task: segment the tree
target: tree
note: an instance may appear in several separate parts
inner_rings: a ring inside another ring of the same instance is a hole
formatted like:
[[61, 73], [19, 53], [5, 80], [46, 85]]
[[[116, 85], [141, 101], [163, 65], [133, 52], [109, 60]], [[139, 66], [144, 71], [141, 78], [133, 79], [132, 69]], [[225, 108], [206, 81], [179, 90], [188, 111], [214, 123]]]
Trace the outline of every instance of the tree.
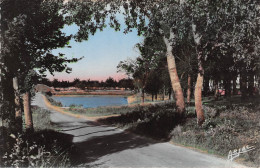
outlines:
[[162, 84], [163, 82], [159, 80], [161, 80], [159, 75], [158, 72], [154, 71], [152, 71], [149, 75], [147, 80], [148, 80], [146, 84], [145, 89], [146, 92], [151, 94], [152, 96], [152, 102], [154, 99], [154, 95], [155, 97], [156, 101], [157, 99], [157, 95], [159, 91], [162, 86]]
[[119, 80], [118, 85], [118, 87], [122, 87], [121, 88], [133, 90], [134, 89], [133, 80], [129, 78], [128, 79], [124, 78], [124, 79]]
[[116, 87], [117, 86], [117, 82], [111, 77], [110, 77], [106, 79], [105, 84], [106, 87]]
[[[38, 69], [39, 73], [44, 75], [44, 72], [48, 70], [52, 75], [54, 71], [64, 71], [69, 72], [72, 70], [65, 64], [68, 63], [77, 61], [78, 59], [66, 59], [62, 53], [55, 57], [50, 51], [56, 48], [65, 46], [71, 38], [71, 36], [67, 36], [59, 30], [64, 26], [65, 21], [61, 12], [60, 12], [63, 6], [61, 1], [44, 1], [40, 0], [24, 1], [19, 0], [6, 1], [4, 0], [1, 4], [1, 11], [4, 16], [1, 23], [1, 30], [3, 34], [2, 43], [3, 43], [1, 64], [3, 65], [1, 69], [3, 76], [4, 90], [9, 90], [9, 95], [3, 95], [9, 103], [8, 111], [5, 112], [10, 116], [5, 117], [10, 120], [10, 126], [14, 119], [13, 105], [14, 99], [14, 93], [13, 88], [4, 84], [12, 83], [12, 78], [17, 77], [19, 86], [20, 94], [24, 92], [26, 96], [29, 96], [24, 102], [29, 104], [30, 102], [30, 91], [33, 85], [35, 75], [32, 73], [34, 69]], [[25, 107], [30, 107], [30, 105], [26, 103]], [[28, 122], [32, 124], [32, 121]]]

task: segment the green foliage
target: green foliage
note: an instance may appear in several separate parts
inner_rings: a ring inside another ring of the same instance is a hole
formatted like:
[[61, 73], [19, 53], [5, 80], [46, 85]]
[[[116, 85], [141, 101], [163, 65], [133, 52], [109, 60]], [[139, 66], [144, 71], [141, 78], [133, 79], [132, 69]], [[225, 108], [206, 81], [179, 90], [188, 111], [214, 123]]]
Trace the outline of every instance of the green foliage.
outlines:
[[183, 116], [178, 116], [180, 115], [174, 111], [176, 111], [175, 106], [173, 103], [165, 103], [165, 104], [145, 106], [139, 106], [126, 113], [121, 115], [117, 117], [110, 117], [105, 119], [101, 119], [98, 121], [108, 124], [112, 124], [118, 126], [127, 128], [127, 130], [130, 130], [136, 133], [141, 135], [145, 135], [156, 139], [168, 139], [171, 131], [175, 126], [183, 122], [182, 117]]

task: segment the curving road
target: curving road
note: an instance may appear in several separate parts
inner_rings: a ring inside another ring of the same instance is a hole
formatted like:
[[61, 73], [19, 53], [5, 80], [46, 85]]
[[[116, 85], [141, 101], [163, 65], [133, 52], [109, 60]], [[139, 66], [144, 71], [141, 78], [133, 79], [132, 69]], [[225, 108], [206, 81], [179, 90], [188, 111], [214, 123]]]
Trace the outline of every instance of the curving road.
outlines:
[[80, 156], [77, 156], [79, 166], [104, 167], [161, 167], [184, 168], [213, 168], [246, 167], [235, 163], [231, 163], [226, 160], [202, 153], [197, 152], [186, 148], [173, 145], [169, 143], [162, 143], [126, 132], [120, 129], [103, 125], [83, 119], [71, 117], [50, 109], [46, 106], [40, 93], [37, 93], [33, 100], [32, 104], [51, 111], [51, 119], [59, 128], [62, 133], [73, 135], [73, 142], [80, 150]]

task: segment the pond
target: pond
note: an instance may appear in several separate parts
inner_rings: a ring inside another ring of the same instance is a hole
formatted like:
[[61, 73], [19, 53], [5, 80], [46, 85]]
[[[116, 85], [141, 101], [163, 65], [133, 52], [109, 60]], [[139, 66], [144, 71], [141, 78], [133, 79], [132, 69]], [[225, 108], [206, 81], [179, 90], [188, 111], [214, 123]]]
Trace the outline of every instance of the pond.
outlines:
[[107, 96], [103, 95], [101, 96], [53, 96], [52, 98], [57, 101], [61, 102], [64, 107], [68, 107], [73, 104], [76, 105], [81, 105], [85, 108], [94, 108], [104, 106], [115, 106], [126, 105], [128, 104], [127, 97], [119, 96]]

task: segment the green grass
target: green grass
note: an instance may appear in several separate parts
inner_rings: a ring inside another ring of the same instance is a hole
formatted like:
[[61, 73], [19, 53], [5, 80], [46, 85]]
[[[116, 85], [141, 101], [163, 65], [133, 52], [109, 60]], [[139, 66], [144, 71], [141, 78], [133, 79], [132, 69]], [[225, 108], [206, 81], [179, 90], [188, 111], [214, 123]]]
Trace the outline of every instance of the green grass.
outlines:
[[135, 106], [122, 106], [106, 107], [88, 108], [84, 108], [76, 106], [73, 106], [67, 109], [65, 109], [65, 111], [70, 112], [75, 114], [79, 114], [91, 117], [105, 116], [114, 115], [118, 115], [125, 114], [132, 111], [136, 108], [138, 108], [139, 105]]

